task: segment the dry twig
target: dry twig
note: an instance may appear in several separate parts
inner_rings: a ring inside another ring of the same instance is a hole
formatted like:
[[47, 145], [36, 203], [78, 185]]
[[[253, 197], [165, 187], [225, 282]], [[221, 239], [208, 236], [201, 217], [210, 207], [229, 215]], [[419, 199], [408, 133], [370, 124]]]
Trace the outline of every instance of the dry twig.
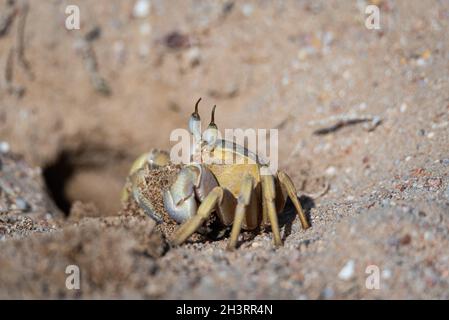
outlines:
[[13, 0], [11, 0], [7, 2], [5, 9], [1, 10], [4, 11], [0, 13], [0, 37], [5, 36], [8, 32], [13, 22], [17, 12]]
[[17, 43], [17, 57], [19, 63], [27, 73], [32, 80], [34, 77], [31, 71], [31, 67], [28, 61], [25, 56], [25, 37], [26, 23], [29, 10], [29, 5], [28, 1], [24, 1], [22, 5], [19, 10], [18, 17]]
[[[335, 132], [345, 127], [357, 124], [363, 123], [367, 124], [363, 127], [368, 131], [373, 131], [381, 122], [381, 118], [378, 116], [359, 116], [352, 114], [345, 114], [343, 115], [335, 116], [318, 122], [319, 124], [324, 125], [328, 123], [335, 122], [329, 126], [328, 126], [315, 130], [312, 134], [319, 135], [323, 135]], [[314, 123], [308, 123], [311, 124], [316, 124]]]
[[15, 52], [14, 48], [11, 48], [8, 53], [5, 63], [4, 70], [4, 76], [1, 84], [4, 89], [10, 94], [12, 94], [18, 97], [24, 96], [23, 95], [26, 89], [22, 86], [13, 84], [14, 62], [14, 52]]
[[98, 64], [95, 52], [92, 46], [92, 41], [96, 39], [100, 34], [100, 28], [96, 27], [88, 32], [83, 38], [78, 40], [77, 47], [79, 51], [84, 62], [85, 68], [89, 75], [91, 83], [95, 89], [97, 91], [105, 95], [110, 95], [111, 93], [110, 87], [107, 82], [100, 74], [98, 70]]

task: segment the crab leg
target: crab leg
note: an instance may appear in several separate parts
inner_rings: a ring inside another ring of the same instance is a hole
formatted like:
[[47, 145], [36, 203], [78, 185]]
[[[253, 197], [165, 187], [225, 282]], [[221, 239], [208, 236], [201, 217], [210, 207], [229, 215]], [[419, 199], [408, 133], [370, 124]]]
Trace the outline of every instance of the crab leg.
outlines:
[[251, 197], [253, 190], [254, 180], [251, 175], [247, 175], [244, 179], [241, 187], [240, 194], [238, 198], [238, 203], [236, 208], [234, 220], [229, 241], [227, 248], [229, 250], [235, 249], [237, 242], [241, 229], [242, 222], [248, 206], [250, 203]]
[[210, 215], [216, 208], [217, 204], [221, 203], [223, 196], [223, 189], [220, 187], [215, 187], [206, 197], [199, 207], [197, 213], [183, 224], [179, 228], [174, 235], [172, 241], [174, 245], [180, 245], [186, 240], [208, 219]]
[[289, 197], [293, 203], [297, 212], [299, 218], [301, 222], [303, 228], [306, 229], [310, 227], [310, 225], [303, 210], [299, 201], [296, 194], [297, 194], [296, 189], [292, 181], [288, 175], [284, 172], [280, 171], [278, 173], [278, 178], [282, 186], [286, 190]]
[[279, 226], [274, 202], [275, 198], [275, 192], [274, 177], [271, 175], [262, 175], [261, 180], [262, 178], [262, 186], [263, 200], [266, 205], [266, 210], [271, 226], [275, 246], [280, 246], [283, 244], [281, 239]]

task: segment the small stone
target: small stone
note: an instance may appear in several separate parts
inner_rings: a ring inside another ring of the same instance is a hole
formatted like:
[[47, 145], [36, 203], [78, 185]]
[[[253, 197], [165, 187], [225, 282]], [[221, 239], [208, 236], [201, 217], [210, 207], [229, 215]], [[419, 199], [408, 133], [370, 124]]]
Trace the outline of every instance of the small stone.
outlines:
[[399, 239], [399, 243], [402, 245], [406, 245], [410, 244], [412, 239], [410, 235], [408, 234], [405, 235]]
[[19, 210], [24, 211], [28, 211], [30, 208], [29, 204], [23, 199], [21, 198], [16, 198], [15, 203], [16, 208]]
[[407, 110], [408, 107], [406, 103], [402, 103], [400, 107], [400, 112], [403, 113]]
[[427, 138], [431, 139], [432, 138], [435, 136], [434, 132], [430, 132], [427, 134]]
[[244, 4], [242, 7], [242, 12], [245, 17], [247, 17], [251, 16], [254, 10], [253, 6], [250, 4]]
[[324, 299], [332, 299], [334, 296], [334, 290], [330, 287], [326, 286], [328, 287], [325, 287], [321, 294]]
[[423, 67], [421, 66], [425, 66], [427, 63], [425, 59], [420, 58], [416, 60], [417, 65]]
[[256, 248], [260, 247], [261, 246], [259, 242], [253, 242], [251, 246], [251, 247]]
[[430, 231], [426, 231], [424, 234], [424, 238], [426, 241], [430, 241], [434, 240], [434, 236], [432, 232]]
[[97, 39], [101, 36], [102, 31], [100, 27], [96, 25], [89, 29], [89, 30], [85, 35], [84, 37], [85, 41], [92, 42]]
[[10, 146], [8, 142], [2, 141], [0, 143], [0, 153], [3, 153], [4, 154], [9, 152], [10, 150]]
[[326, 175], [330, 176], [334, 176], [336, 174], [337, 170], [334, 166], [331, 166], [327, 168], [325, 172]]
[[372, 125], [374, 127], [380, 124], [382, 120], [381, 119], [379, 116], [375, 116], [374, 118], [373, 116]]
[[387, 279], [391, 278], [392, 274], [391, 270], [389, 269], [384, 269], [381, 274], [381, 276], [383, 279]]
[[184, 34], [178, 31], [172, 31], [165, 36], [164, 39], [165, 46], [169, 48], [170, 49], [177, 50], [186, 49], [190, 47], [191, 45], [190, 37], [186, 34]]
[[133, 16], [137, 18], [144, 18], [148, 16], [150, 12], [150, 4], [149, 0], [138, 0], [135, 4], [133, 10]]
[[201, 60], [201, 53], [199, 48], [197, 47], [192, 47], [187, 51], [186, 56], [188, 63], [193, 67], [199, 64]]
[[340, 271], [338, 275], [339, 278], [346, 281], [352, 278], [353, 274], [354, 274], [355, 264], [354, 260], [349, 260], [345, 265]]

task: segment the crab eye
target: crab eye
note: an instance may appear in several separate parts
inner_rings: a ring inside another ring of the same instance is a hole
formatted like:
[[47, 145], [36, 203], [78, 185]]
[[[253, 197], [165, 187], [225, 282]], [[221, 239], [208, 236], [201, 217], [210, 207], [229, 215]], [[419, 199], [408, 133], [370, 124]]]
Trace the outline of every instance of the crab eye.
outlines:
[[195, 104], [195, 110], [190, 117], [188, 127], [189, 125], [189, 130], [192, 135], [194, 136], [195, 140], [199, 141], [201, 137], [201, 125], [200, 116], [198, 112], [198, 107], [200, 100], [201, 102], [201, 97]]
[[214, 121], [214, 117], [216, 106], [215, 104], [212, 110], [211, 121], [208, 127], [204, 133], [203, 132], [203, 137], [206, 142], [208, 146], [214, 146], [218, 138], [219, 132], [218, 133], [218, 128], [215, 123]]
[[203, 137], [206, 142], [209, 146], [213, 146], [217, 140], [218, 138], [218, 129], [216, 125], [209, 125], [205, 132], [204, 131]]

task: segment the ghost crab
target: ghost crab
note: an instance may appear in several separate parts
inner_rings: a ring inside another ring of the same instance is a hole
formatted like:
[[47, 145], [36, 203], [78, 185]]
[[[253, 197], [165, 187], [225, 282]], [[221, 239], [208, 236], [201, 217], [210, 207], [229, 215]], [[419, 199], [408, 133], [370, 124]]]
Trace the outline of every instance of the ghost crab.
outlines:
[[[171, 219], [181, 225], [175, 232], [172, 238], [173, 245], [179, 245], [186, 241], [192, 234], [199, 231], [214, 212], [221, 226], [232, 227], [228, 244], [228, 249], [233, 250], [236, 246], [241, 229], [251, 231], [271, 225], [273, 236], [274, 246], [282, 245], [278, 221], [278, 213], [283, 210], [288, 195], [295, 208], [303, 228], [306, 229], [310, 226], [296, 195], [296, 189], [292, 181], [284, 171], [278, 171], [274, 174], [268, 174], [268, 167], [266, 161], [261, 159], [258, 155], [235, 143], [230, 141], [218, 139], [218, 129], [214, 121], [215, 105], [212, 111], [211, 121], [206, 131], [201, 135], [201, 124], [198, 108], [201, 97], [195, 105], [195, 110], [189, 118], [189, 129], [194, 141], [194, 147], [191, 153], [191, 163], [182, 166], [173, 183], [163, 193], [163, 201], [165, 209]], [[146, 214], [161, 224], [164, 220], [163, 215], [155, 210], [154, 206], [142, 190], [141, 183], [145, 178], [145, 166], [152, 168], [162, 168], [171, 164], [168, 152], [154, 149], [147, 153], [143, 154], [135, 161], [130, 170], [131, 194], [137, 204], [144, 210]], [[222, 161], [230, 157], [234, 159], [233, 164], [222, 164], [230, 162]], [[129, 197], [125, 190], [123, 198]]]

